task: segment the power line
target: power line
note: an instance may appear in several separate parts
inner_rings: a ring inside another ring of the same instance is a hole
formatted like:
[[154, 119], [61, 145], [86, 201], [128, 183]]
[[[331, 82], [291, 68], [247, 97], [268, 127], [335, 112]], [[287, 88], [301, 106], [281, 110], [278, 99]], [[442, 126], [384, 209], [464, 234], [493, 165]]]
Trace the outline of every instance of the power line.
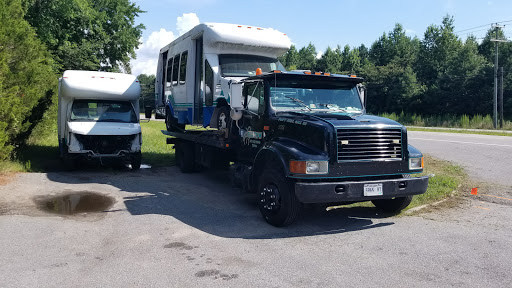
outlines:
[[499, 24], [512, 22], [512, 20], [505, 20], [507, 21], [502, 21], [494, 22], [478, 26], [461, 30], [454, 32], [456, 34], [467, 31], [483, 27], [495, 24]]

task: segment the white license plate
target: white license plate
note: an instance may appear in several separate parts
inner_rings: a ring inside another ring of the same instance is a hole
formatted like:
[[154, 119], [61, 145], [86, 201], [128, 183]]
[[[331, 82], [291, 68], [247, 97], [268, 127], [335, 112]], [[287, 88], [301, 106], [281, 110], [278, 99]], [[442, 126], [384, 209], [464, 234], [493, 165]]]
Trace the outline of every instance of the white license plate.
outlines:
[[381, 183], [377, 184], [364, 184], [364, 196], [379, 196], [383, 195], [383, 187]]

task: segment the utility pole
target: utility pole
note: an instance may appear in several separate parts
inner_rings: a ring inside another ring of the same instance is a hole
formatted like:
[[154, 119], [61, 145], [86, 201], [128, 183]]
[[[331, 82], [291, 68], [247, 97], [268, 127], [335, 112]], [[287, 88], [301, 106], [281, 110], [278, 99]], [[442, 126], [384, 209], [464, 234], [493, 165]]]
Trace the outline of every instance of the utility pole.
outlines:
[[506, 26], [497, 25], [499, 24], [497, 22], [493, 27], [495, 30], [495, 39], [490, 39], [490, 41], [495, 42], [495, 53], [494, 74], [494, 96], [493, 98], [494, 102], [493, 109], [493, 125], [496, 130], [497, 127], [497, 121], [498, 115], [497, 106], [498, 98], [497, 100], [498, 88], [498, 42], [506, 42], [506, 40], [499, 40], [498, 37], [498, 30]]
[[504, 72], [503, 67], [500, 67], [500, 93], [499, 97], [500, 105], [500, 129], [503, 129], [503, 119], [504, 115], [503, 108], [503, 93], [504, 85], [503, 80]]

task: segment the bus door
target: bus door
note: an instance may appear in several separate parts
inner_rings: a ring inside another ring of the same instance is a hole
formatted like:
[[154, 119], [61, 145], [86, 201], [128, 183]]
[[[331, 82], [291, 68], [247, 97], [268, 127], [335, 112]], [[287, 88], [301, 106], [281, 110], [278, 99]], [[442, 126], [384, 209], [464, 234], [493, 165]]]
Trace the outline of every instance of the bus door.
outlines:
[[203, 35], [195, 39], [195, 56], [194, 91], [193, 120], [193, 124], [203, 124], [203, 101], [202, 92], [203, 70]]

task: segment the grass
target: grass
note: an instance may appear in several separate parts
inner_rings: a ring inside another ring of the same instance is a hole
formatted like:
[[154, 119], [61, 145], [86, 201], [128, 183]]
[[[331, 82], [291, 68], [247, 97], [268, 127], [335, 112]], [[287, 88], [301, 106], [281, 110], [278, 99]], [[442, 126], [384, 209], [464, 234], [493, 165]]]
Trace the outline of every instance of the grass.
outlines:
[[[473, 115], [475, 116], [463, 115], [460, 116], [447, 114], [439, 115], [432, 115], [428, 116], [415, 114], [407, 114], [402, 112], [398, 114], [394, 113], [383, 113], [378, 115], [380, 116], [394, 120], [404, 125], [409, 126], [432, 127], [457, 128], [464, 129], [493, 129], [493, 121], [491, 115]], [[512, 130], [512, 121], [505, 120], [503, 123], [503, 130]]]
[[[424, 172], [420, 174], [416, 174], [415, 176], [435, 175], [430, 177], [427, 192], [423, 194], [414, 196], [412, 203], [403, 211], [406, 211], [412, 208], [436, 202], [451, 196], [453, 192], [457, 192], [460, 186], [466, 178], [466, 175], [464, 171], [460, 166], [451, 164], [450, 162], [434, 158], [427, 155], [425, 157], [425, 165]], [[335, 206], [336, 207], [375, 207], [370, 201], [347, 205]]]
[[[0, 163], [0, 173], [21, 172], [40, 172], [57, 171], [62, 169], [62, 163], [59, 157], [59, 152], [57, 136], [57, 130], [56, 126], [42, 131], [35, 131], [25, 146], [18, 149], [15, 155], [15, 160]], [[166, 137], [160, 132], [165, 129], [165, 123], [161, 121], [151, 121], [149, 122], [141, 122], [141, 126], [143, 138], [142, 151], [142, 163], [156, 167], [174, 165], [174, 150], [171, 145], [166, 144]]]
[[507, 136], [512, 137], [512, 133], [508, 132], [500, 132], [499, 130], [495, 131], [477, 131], [473, 130], [447, 129], [423, 128], [417, 127], [416, 127], [408, 127], [407, 130], [410, 131], [416, 131], [433, 132], [450, 133], [471, 134], [487, 135], [498, 136]]
[[166, 137], [160, 131], [166, 129], [164, 121], [151, 121], [149, 122], [141, 122], [141, 126], [143, 138], [142, 149], [142, 163], [151, 165], [153, 167], [157, 167], [173, 165], [175, 164], [174, 150], [170, 144], [166, 144]]
[[456, 191], [466, 178], [467, 177], [462, 167], [450, 163], [450, 162], [434, 158], [427, 155], [425, 158], [425, 169], [421, 176], [432, 174], [435, 176], [430, 177], [427, 192], [423, 194], [415, 196], [408, 208], [409, 209], [426, 204], [433, 203], [451, 196], [452, 192]]
[[[45, 172], [59, 170], [62, 164], [58, 156], [58, 146], [56, 129], [50, 129], [37, 133], [38, 137], [32, 137], [26, 146], [17, 151], [17, 160], [9, 162], [0, 163], [0, 174], [6, 174], [14, 172]], [[425, 194], [415, 196], [413, 201], [408, 209], [422, 205], [435, 202], [448, 197], [462, 183], [466, 176], [462, 168], [445, 161], [426, 156], [425, 159], [425, 169], [422, 175], [435, 174], [435, 176], [430, 178], [428, 190]], [[147, 164], [153, 167], [175, 165], [174, 149], [172, 149], [172, 145], [166, 144], [165, 137], [160, 131], [165, 129], [165, 123], [162, 121], [143, 122], [141, 124], [143, 139], [142, 150], [143, 164]], [[363, 202], [350, 205], [348, 206], [362, 206], [366, 207], [373, 206], [370, 202]]]

